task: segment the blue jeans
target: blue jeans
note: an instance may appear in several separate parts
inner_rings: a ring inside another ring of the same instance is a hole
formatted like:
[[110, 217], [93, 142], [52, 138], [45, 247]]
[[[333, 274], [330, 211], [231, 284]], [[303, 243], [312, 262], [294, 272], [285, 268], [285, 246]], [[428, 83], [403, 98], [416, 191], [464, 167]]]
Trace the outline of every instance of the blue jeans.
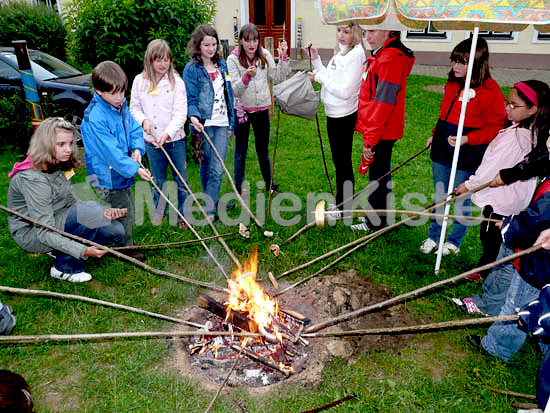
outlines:
[[270, 124], [269, 114], [267, 109], [256, 112], [247, 112], [248, 120], [243, 123], [237, 123], [235, 126], [235, 137], [236, 141], [234, 163], [234, 172], [235, 184], [237, 188], [242, 188], [245, 174], [246, 158], [248, 148], [250, 127], [251, 125], [254, 132], [256, 152], [257, 154], [262, 177], [268, 188], [272, 178], [269, 154]]
[[[436, 200], [439, 201], [445, 199], [448, 191], [447, 189], [451, 172], [451, 168], [432, 161], [432, 169]], [[469, 227], [457, 221], [459, 220], [454, 220], [451, 232], [448, 237], [447, 241], [459, 247]], [[455, 215], [471, 216], [471, 200], [469, 195], [467, 198], [455, 203], [454, 209]], [[439, 244], [442, 226], [438, 221], [442, 221], [443, 218], [439, 217], [437, 218], [432, 218], [431, 224], [429, 230], [428, 237], [435, 242]], [[454, 186], [455, 188], [466, 180], [473, 174], [470, 172], [456, 169]], [[434, 212], [443, 214], [445, 205], [442, 205]]]
[[0, 335], [8, 335], [12, 332], [15, 327], [16, 323], [16, 317], [7, 310], [9, 309], [0, 302]]
[[[510, 360], [523, 344], [527, 336], [527, 332], [520, 328], [517, 321], [508, 321], [506, 322], [496, 322], [492, 324], [488, 331], [486, 336], [482, 338], [482, 346], [489, 353], [506, 361]], [[521, 308], [538, 297], [540, 290], [525, 282], [518, 272], [515, 272], [508, 291], [505, 302], [499, 314], [500, 315], [516, 315], [516, 308]]]
[[[507, 261], [493, 268], [486, 279], [483, 284], [483, 293], [472, 297], [473, 301], [481, 310], [490, 315], [495, 316], [499, 314], [504, 304], [512, 279], [517, 272], [514, 267], [513, 261]], [[497, 260], [513, 254], [513, 249], [503, 244], [501, 244]]]
[[[203, 148], [204, 154], [204, 158], [200, 168], [200, 174], [203, 191], [206, 195], [212, 199], [213, 205], [206, 204], [205, 210], [208, 216], [215, 216], [221, 186], [223, 170], [222, 165], [208, 141], [205, 140]], [[228, 127], [212, 126], [206, 126], [205, 131], [211, 139], [215, 147], [224, 161], [226, 155], [228, 143]]]
[[[93, 201], [87, 201], [78, 203], [72, 206], [65, 222], [64, 231], [103, 245], [110, 244], [122, 244], [126, 239], [124, 226], [118, 221], [110, 221], [103, 217], [103, 209], [100, 205]], [[56, 257], [54, 263], [54, 267], [59, 271], [70, 274], [77, 273], [84, 271], [84, 260], [59, 251], [54, 250], [53, 253]]]
[[[163, 152], [150, 143], [146, 143], [146, 150], [149, 161], [152, 174], [155, 182], [164, 193], [164, 185], [166, 181], [166, 172], [169, 162]], [[187, 182], [186, 150], [185, 139], [181, 139], [173, 142], [166, 142], [163, 146], [179, 172]], [[183, 204], [188, 195], [184, 185], [173, 167], [171, 165], [172, 175], [178, 187], [178, 209], [183, 215]], [[153, 190], [153, 196], [156, 210], [155, 215], [165, 216], [166, 212], [166, 201], [163, 199], [159, 201], [160, 196], [156, 190]]]

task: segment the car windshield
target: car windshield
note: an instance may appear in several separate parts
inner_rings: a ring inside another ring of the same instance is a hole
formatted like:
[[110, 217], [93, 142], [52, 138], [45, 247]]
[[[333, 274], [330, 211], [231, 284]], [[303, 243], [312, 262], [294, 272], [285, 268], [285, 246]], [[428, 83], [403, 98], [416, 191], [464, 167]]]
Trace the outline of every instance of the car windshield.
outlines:
[[[42, 80], [75, 76], [81, 75], [82, 73], [66, 63], [54, 57], [38, 51], [29, 51], [33, 73], [37, 79]], [[11, 52], [3, 52], [2, 54], [16, 64], [17, 64], [17, 60], [15, 54]]]

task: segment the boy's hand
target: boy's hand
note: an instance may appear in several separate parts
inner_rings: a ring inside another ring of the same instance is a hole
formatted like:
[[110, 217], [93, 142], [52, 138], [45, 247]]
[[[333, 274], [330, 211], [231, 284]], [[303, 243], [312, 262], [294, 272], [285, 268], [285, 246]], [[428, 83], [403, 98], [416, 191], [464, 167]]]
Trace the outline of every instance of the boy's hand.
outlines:
[[146, 119], [145, 119], [142, 124], [142, 127], [145, 133], [152, 135], [153, 133], [153, 124], [150, 120]]
[[490, 187], [497, 187], [505, 185], [501, 178], [499, 173], [498, 173], [493, 180], [490, 185]]
[[152, 181], [152, 177], [151, 172], [147, 169], [140, 167], [137, 171], [138, 174], [143, 180], [148, 181]]
[[141, 156], [141, 151], [140, 153], [139, 149], [135, 149], [132, 153], [131, 158], [136, 162], [139, 164], [140, 164], [142, 159]]
[[228, 130], [228, 138], [232, 136], [232, 134], [233, 134], [231, 130]]
[[430, 147], [432, 146], [433, 136], [432, 136], [428, 138], [426, 142], [426, 147]]
[[538, 243], [543, 243], [542, 247], [547, 250], [549, 250], [550, 248], [550, 229], [546, 229], [541, 232], [538, 237], [534, 244], [535, 245], [540, 244]]
[[455, 189], [454, 193], [457, 195], [461, 195], [469, 191], [468, 190], [468, 189], [464, 183], [462, 183]]
[[112, 221], [123, 217], [126, 216], [127, 212], [127, 208], [106, 208], [104, 212], [104, 216]]
[[199, 119], [194, 116], [191, 116], [190, 119], [192, 124], [194, 128], [197, 132], [203, 132], [204, 130], [204, 126], [200, 123]]
[[[455, 147], [457, 139], [457, 136], [449, 136], [448, 138], [448, 142], [450, 146]], [[466, 136], [462, 136], [461, 141], [461, 146], [467, 144], [468, 142], [468, 137]]]

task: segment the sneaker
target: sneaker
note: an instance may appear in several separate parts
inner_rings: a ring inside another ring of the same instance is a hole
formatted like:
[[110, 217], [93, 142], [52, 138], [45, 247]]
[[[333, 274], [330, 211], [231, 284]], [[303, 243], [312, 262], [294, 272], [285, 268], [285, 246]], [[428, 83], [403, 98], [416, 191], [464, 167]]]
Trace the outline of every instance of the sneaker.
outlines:
[[351, 229], [357, 231], [366, 231], [364, 232], [374, 231], [366, 221], [364, 221], [358, 224], [351, 225]]
[[448, 255], [452, 252], [453, 254], [458, 255], [460, 251], [459, 247], [449, 242], [445, 242], [443, 245], [442, 254], [443, 256], [447, 256]]
[[469, 275], [465, 277], [466, 280], [473, 281], [484, 281], [484, 279], [480, 274], [479, 272], [475, 272], [475, 273]]
[[54, 278], [75, 283], [80, 283], [90, 281], [92, 278], [91, 274], [83, 271], [78, 273], [65, 273], [59, 270], [52, 266], [50, 270], [50, 276]]
[[458, 306], [460, 310], [470, 315], [481, 314], [479, 315], [488, 316], [488, 314], [482, 311], [475, 303], [471, 297], [462, 299], [458, 298], [452, 298], [451, 301]]
[[431, 239], [429, 238], [425, 240], [424, 241], [420, 248], [421, 252], [425, 253], [423, 254], [428, 254], [435, 250], [438, 244]]
[[235, 209], [236, 205], [235, 202], [231, 201], [230, 201], [226, 203], [222, 201], [219, 201], [218, 204], [218, 209], [220, 209], [223, 207], [225, 207], [226, 212], [227, 211]]
[[329, 204], [325, 215], [327, 219], [332, 219], [336, 220], [341, 218], [342, 214], [340, 210], [337, 208], [335, 204]]
[[280, 189], [279, 185], [275, 184], [273, 184], [272, 183], [271, 188], [269, 192], [273, 195], [276, 195], [280, 193]]

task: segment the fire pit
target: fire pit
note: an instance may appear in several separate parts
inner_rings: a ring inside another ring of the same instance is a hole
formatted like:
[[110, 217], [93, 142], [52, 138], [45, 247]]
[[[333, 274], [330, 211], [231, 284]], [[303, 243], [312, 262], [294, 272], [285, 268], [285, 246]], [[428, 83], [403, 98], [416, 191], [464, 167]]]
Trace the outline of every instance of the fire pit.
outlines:
[[[278, 383], [289, 382], [314, 385], [318, 383], [327, 358], [331, 356], [350, 358], [355, 354], [371, 350], [396, 350], [406, 345], [410, 339], [407, 335], [340, 338], [304, 339], [299, 335], [307, 325], [342, 313], [360, 305], [381, 301], [391, 296], [391, 292], [386, 288], [357, 275], [352, 271], [315, 279], [280, 296], [277, 303], [256, 281], [256, 265], [253, 260], [242, 273], [235, 273], [229, 282], [230, 296], [215, 292], [200, 296], [198, 306], [186, 310], [182, 317], [190, 321], [208, 326], [211, 331], [255, 332], [260, 334], [262, 338], [255, 339], [232, 336], [197, 336], [178, 339], [172, 342], [176, 353], [176, 364], [182, 373], [195, 379], [199, 378], [203, 386], [209, 390], [216, 390], [229, 375], [227, 386], [243, 386], [260, 395]], [[392, 325], [411, 325], [416, 323], [401, 305], [368, 315], [340, 326], [333, 326], [325, 331], [339, 331], [346, 329], [387, 326], [388, 318], [392, 318]], [[262, 310], [246, 308], [251, 302], [259, 303]], [[266, 287], [273, 291], [274, 287], [267, 282]]]

